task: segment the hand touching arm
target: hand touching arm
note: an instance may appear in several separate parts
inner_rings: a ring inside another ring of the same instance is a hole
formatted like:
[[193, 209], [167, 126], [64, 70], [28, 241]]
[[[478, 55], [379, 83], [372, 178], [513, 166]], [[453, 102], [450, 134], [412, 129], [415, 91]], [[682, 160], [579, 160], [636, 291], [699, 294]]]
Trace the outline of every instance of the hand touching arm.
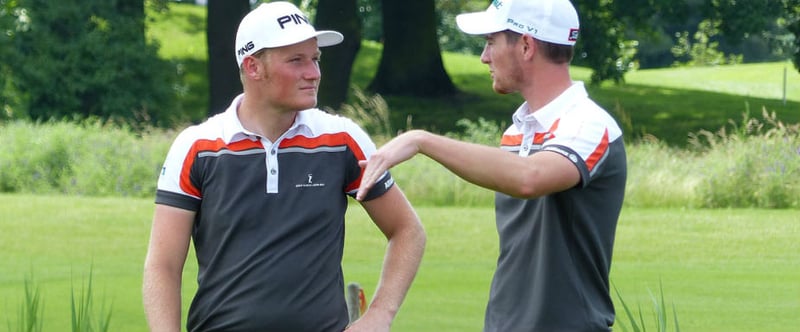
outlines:
[[482, 187], [517, 197], [531, 198], [569, 189], [577, 184], [580, 179], [580, 175], [576, 166], [565, 157], [557, 153], [545, 151], [524, 157], [493, 147], [461, 141], [419, 130], [413, 130], [397, 136], [374, 153], [368, 161], [362, 161], [361, 165], [366, 167], [356, 199], [361, 199], [382, 174], [387, 170], [419, 153], [425, 155], [434, 160], [465, 180]]

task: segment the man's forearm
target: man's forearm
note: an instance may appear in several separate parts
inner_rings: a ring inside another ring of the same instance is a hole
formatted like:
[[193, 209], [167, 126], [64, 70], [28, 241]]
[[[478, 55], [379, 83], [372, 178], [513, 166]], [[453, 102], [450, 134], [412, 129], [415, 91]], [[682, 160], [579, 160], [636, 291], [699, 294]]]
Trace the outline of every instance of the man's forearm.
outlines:
[[409, 289], [418, 270], [424, 250], [426, 238], [422, 227], [411, 227], [397, 233], [389, 240], [381, 274], [381, 279], [375, 293], [370, 309], [386, 313], [393, 320]]
[[177, 332], [181, 330], [181, 303], [180, 292], [181, 284], [180, 277], [168, 276], [162, 273], [146, 269], [143, 282], [143, 304], [149, 327], [151, 332]]

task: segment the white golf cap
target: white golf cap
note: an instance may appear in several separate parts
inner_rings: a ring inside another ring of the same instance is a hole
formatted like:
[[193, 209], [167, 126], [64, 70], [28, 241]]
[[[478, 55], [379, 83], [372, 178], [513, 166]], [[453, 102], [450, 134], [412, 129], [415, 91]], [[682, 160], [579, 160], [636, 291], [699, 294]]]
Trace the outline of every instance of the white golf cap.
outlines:
[[461, 14], [456, 17], [458, 28], [468, 34], [483, 35], [506, 30], [511, 30], [523, 34], [528, 34], [539, 40], [552, 43], [566, 45], [574, 45], [577, 40], [579, 32], [579, 20], [576, 10], [569, 0], [494, 0], [486, 11], [480, 12]]
[[327, 30], [316, 31], [307, 18], [294, 4], [288, 2], [280, 1], [279, 2], [263, 3], [246, 15], [239, 24], [235, 42], [235, 48], [237, 64], [241, 66], [244, 58], [264, 48], [272, 48], [290, 45], [305, 41], [312, 38], [317, 38], [318, 46], [322, 47], [335, 45], [343, 42], [343, 35], [339, 32]]

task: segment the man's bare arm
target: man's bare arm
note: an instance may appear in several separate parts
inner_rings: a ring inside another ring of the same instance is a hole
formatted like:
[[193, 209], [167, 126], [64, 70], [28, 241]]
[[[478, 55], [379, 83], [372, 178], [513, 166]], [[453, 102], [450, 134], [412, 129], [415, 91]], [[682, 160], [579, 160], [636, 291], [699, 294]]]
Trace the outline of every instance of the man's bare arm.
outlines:
[[419, 153], [425, 155], [434, 160], [465, 180], [482, 187], [520, 198], [531, 198], [565, 190], [577, 185], [580, 179], [580, 175], [576, 166], [564, 156], [553, 152], [544, 151], [525, 157], [496, 148], [457, 140], [419, 130], [413, 130], [398, 136], [380, 148], [366, 161], [360, 162], [365, 168], [362, 184], [357, 195], [357, 200], [362, 197], [385, 171]]
[[426, 239], [426, 235], [418, 217], [399, 187], [395, 184], [387, 193], [373, 200], [362, 202], [362, 204], [374, 222], [387, 238], [388, 242], [380, 279], [373, 299], [363, 317], [346, 331], [387, 331], [408, 291], [419, 267], [424, 250]]
[[150, 331], [157, 332], [177, 332], [181, 330], [181, 284], [182, 272], [188, 251], [194, 217], [195, 213], [169, 206], [157, 204], [155, 210], [151, 231], [149, 246], [144, 266], [143, 287], [143, 303]]

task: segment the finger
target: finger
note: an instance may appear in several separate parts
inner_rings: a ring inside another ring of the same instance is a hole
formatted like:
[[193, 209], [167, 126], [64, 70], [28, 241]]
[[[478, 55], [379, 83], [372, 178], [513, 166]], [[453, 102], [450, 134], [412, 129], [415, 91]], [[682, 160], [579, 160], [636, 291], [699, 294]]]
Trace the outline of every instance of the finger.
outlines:
[[358, 164], [362, 169], [362, 179], [360, 185], [356, 194], [356, 200], [361, 201], [368, 191], [372, 184], [370, 184], [368, 179], [369, 177], [369, 160], [358, 160]]
[[[363, 200], [363, 199], [375, 183], [375, 179], [373, 179], [371, 168], [364, 160], [365, 167], [364, 172], [362, 175], [362, 180], [356, 195], [356, 199], [359, 201]], [[360, 164], [363, 162], [359, 162]]]

